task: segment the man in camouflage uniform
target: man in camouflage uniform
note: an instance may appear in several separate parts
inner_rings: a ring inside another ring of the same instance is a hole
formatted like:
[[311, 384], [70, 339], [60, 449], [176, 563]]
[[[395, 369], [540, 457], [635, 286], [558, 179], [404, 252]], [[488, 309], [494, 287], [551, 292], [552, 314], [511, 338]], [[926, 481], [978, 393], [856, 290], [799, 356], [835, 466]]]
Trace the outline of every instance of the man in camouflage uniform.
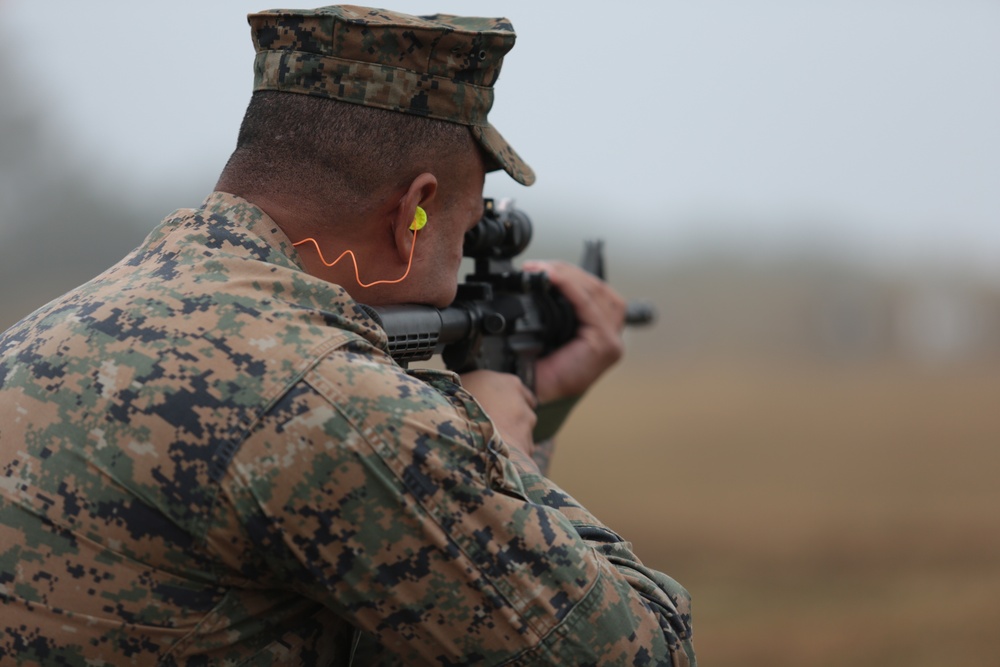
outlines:
[[[547, 479], [531, 459], [534, 396], [505, 374], [478, 372], [459, 378], [448, 372], [403, 370], [386, 354], [386, 336], [356, 304], [447, 303], [453, 298], [464, 232], [482, 216], [483, 173], [500, 167], [526, 186], [534, 174], [486, 120], [502, 56], [513, 46], [514, 34], [507, 20], [439, 16], [423, 19], [355, 6], [269, 12], [249, 16], [257, 52], [255, 91], [233, 156], [202, 208], [174, 212], [130, 255], [98, 277], [31, 315], [0, 337], [0, 664], [505, 665], [693, 665], [688, 594], [672, 580], [641, 565], [628, 544]], [[565, 264], [542, 265], [578, 311], [579, 337], [538, 364], [537, 400], [546, 403], [581, 394], [619, 354], [623, 301], [603, 283]], [[330, 267], [319, 255], [353, 249], [360, 272], [344, 261]], [[419, 205], [428, 215], [426, 229], [410, 230]]]

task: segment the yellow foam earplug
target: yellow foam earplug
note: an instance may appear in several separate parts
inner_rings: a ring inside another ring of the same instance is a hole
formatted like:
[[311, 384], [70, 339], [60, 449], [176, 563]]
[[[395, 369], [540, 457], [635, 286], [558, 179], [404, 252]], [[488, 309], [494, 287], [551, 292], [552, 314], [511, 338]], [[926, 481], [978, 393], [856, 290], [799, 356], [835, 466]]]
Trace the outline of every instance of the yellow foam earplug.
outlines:
[[422, 229], [427, 223], [427, 214], [423, 208], [417, 205], [414, 218], [409, 228], [411, 230], [416, 231]]

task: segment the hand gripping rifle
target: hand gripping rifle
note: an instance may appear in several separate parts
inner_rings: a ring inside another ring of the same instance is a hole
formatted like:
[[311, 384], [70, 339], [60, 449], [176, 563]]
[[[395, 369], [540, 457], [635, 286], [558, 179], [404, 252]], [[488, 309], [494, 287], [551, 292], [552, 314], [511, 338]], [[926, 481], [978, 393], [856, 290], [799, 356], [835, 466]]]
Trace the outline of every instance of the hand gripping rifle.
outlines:
[[[531, 241], [532, 227], [529, 217], [506, 200], [497, 203], [485, 198], [485, 214], [465, 236], [462, 255], [474, 259], [475, 270], [458, 287], [456, 299], [444, 309], [421, 305], [361, 306], [387, 333], [389, 354], [402, 366], [440, 354], [446, 367], [458, 373], [481, 369], [515, 373], [533, 391], [535, 383], [535, 361], [568, 342], [576, 335], [577, 320], [573, 307], [551, 284], [544, 273], [519, 271], [511, 260], [525, 250]], [[586, 243], [581, 268], [604, 279], [603, 242], [591, 241]], [[633, 302], [628, 305], [626, 324], [646, 324], [654, 319], [655, 313], [649, 305]], [[545, 434], [536, 429], [536, 441]]]

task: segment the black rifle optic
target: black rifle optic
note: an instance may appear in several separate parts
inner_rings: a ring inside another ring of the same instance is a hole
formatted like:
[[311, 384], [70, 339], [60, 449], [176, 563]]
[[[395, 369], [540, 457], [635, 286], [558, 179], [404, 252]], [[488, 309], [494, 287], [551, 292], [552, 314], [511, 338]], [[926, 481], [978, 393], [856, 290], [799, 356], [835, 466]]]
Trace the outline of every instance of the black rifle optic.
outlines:
[[[444, 310], [422, 305], [362, 306], [387, 333], [389, 354], [401, 365], [429, 359], [435, 354], [441, 354], [446, 368], [459, 373], [480, 369], [516, 373], [528, 387], [534, 389], [534, 361], [572, 340], [578, 327], [573, 307], [550, 283], [546, 274], [517, 270], [511, 261], [530, 244], [533, 228], [528, 216], [507, 201], [495, 202], [485, 198], [485, 214], [474, 228], [465, 234], [463, 256], [475, 259], [475, 271], [460, 285], [454, 302]], [[603, 250], [601, 241], [586, 242], [582, 268], [599, 277], [604, 278]], [[630, 302], [626, 318], [627, 325], [651, 323], [655, 315], [651, 306]]]

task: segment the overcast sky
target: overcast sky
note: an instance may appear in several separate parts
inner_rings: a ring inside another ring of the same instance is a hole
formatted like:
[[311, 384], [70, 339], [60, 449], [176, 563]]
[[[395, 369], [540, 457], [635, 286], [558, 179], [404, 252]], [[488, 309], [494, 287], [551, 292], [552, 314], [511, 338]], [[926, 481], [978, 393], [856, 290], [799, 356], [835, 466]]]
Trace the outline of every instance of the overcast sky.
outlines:
[[[733, 0], [561, 1], [397, 0], [388, 7], [415, 14], [442, 12], [510, 17], [519, 41], [504, 63], [491, 120], [538, 173], [538, 184], [526, 189], [500, 174], [487, 179], [487, 195], [513, 196], [540, 223], [574, 236], [573, 221], [607, 225], [609, 233], [656, 253], [694, 238], [716, 236], [749, 245], [810, 239], [859, 245], [887, 256], [934, 255], [986, 266], [1000, 266], [1000, 3], [995, 0]], [[189, 0], [166, 2], [0, 0], [0, 34], [16, 69], [50, 111], [53, 132], [107, 180], [142, 192], [207, 192], [231, 150], [252, 83], [252, 50], [245, 13], [274, 6], [242, 0]]]

